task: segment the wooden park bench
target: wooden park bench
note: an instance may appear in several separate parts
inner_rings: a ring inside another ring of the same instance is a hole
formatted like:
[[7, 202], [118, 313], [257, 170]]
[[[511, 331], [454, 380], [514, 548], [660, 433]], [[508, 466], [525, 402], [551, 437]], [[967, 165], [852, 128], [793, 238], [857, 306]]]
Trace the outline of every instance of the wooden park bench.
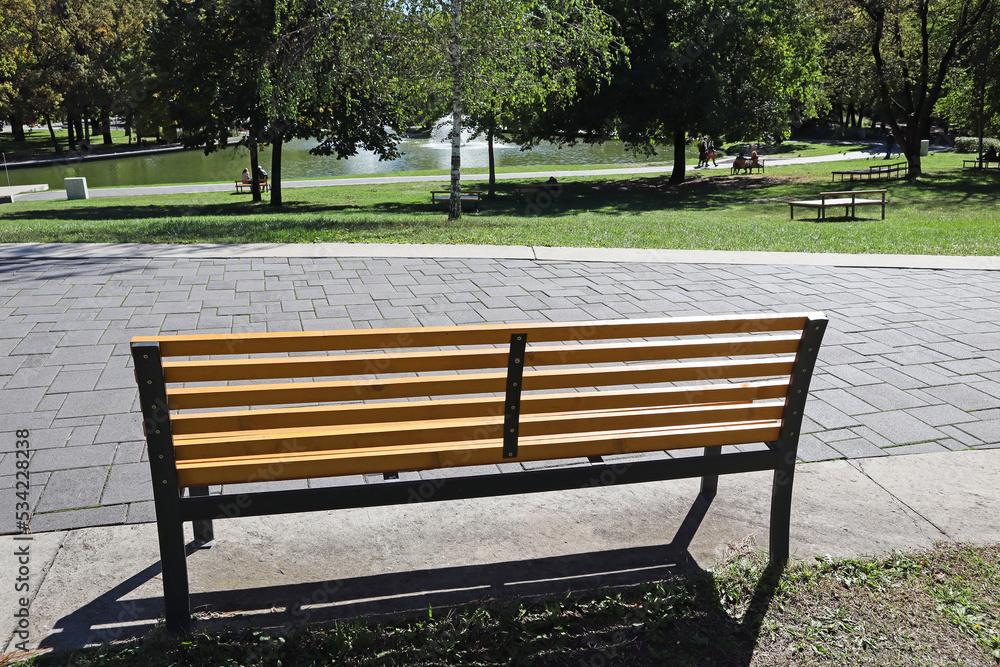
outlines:
[[1000, 169], [1000, 157], [987, 157], [985, 156], [981, 159], [963, 160], [963, 169]]
[[[183, 522], [192, 521], [197, 546], [213, 544], [213, 519], [495, 496], [701, 476], [703, 497], [714, 497], [719, 474], [774, 470], [770, 527], [770, 558], [782, 565], [789, 557], [790, 504], [799, 430], [810, 380], [827, 321], [823, 313], [808, 313], [313, 332], [136, 337], [131, 344], [150, 465], [158, 528], [167, 628], [176, 633], [191, 626]], [[225, 485], [361, 475], [382, 474], [384, 481], [288, 490], [233, 490]], [[494, 466], [494, 471], [415, 481], [398, 480], [400, 472], [458, 468], [464, 466]], [[620, 454], [705, 448], [694, 455], [633, 457], [623, 461]], [[567, 464], [528, 469], [497, 465], [545, 460]], [[214, 485], [223, 485], [222, 495], [208, 493]]]
[[[817, 209], [817, 219], [826, 219], [826, 208], [843, 206], [845, 210], [845, 216], [855, 218], [855, 207], [862, 206], [881, 205], [881, 217], [885, 220], [886, 190], [865, 190], [826, 192], [820, 193], [820, 200], [810, 200], [790, 201], [791, 217], [794, 221], [794, 211], [797, 206]], [[881, 199], [872, 199], [861, 197], [863, 195], [871, 195], [874, 194], [881, 194]]]
[[862, 181], [871, 181], [890, 180], [893, 178], [901, 178], [905, 176], [908, 169], [907, 162], [901, 162], [888, 165], [876, 165], [861, 169], [849, 170], [832, 171], [832, 182], [836, 182], [839, 176], [840, 183], [846, 180], [851, 183], [856, 179]]
[[[480, 205], [483, 199], [483, 191], [475, 190], [462, 190], [460, 195], [463, 206], [467, 202], [475, 204], [475, 210], [480, 212]], [[437, 203], [441, 202], [450, 203], [451, 190], [431, 190], [431, 197], [432, 207], [436, 208]]]
[[[237, 193], [241, 193], [245, 188], [248, 192], [252, 190], [252, 182], [248, 181], [237, 180], [235, 181]], [[267, 176], [259, 180], [260, 191], [264, 192], [268, 190], [269, 186]]]
[[521, 185], [515, 186], [514, 191], [515, 197], [517, 201], [521, 201], [525, 197], [531, 197], [538, 198], [543, 195], [550, 197], [554, 201], [559, 201], [563, 190], [563, 184], [558, 183], [544, 183], [528, 185]]

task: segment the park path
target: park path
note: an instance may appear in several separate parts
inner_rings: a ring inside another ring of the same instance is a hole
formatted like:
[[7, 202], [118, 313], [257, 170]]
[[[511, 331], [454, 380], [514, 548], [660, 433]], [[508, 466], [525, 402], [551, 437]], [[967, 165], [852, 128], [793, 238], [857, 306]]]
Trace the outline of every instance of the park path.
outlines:
[[[1000, 270], [919, 267], [905, 266], [864, 266], [864, 257], [846, 257], [831, 265], [773, 257], [756, 264], [753, 253], [681, 257], [592, 249], [589, 258], [578, 249], [523, 249], [516, 258], [498, 248], [482, 247], [476, 255], [460, 247], [444, 258], [436, 248], [407, 247], [400, 257], [346, 257], [327, 247], [328, 256], [314, 257], [312, 244], [291, 244], [280, 257], [275, 249], [234, 246], [90, 246], [66, 243], [77, 256], [66, 256], [66, 247], [23, 245], [0, 248], [0, 419], [4, 431], [31, 431], [32, 529], [36, 532], [153, 520], [151, 490], [127, 342], [135, 335], [311, 330], [694, 315], [765, 311], [825, 311], [831, 319], [806, 413], [799, 453], [802, 462], [995, 448], [1000, 438]], [[0, 450], [0, 494], [13, 489], [16, 458], [8, 446]], [[13, 532], [12, 512], [0, 516], [0, 533]]]
[[[224, 183], [202, 184], [188, 184], [107, 188], [91, 188], [88, 193], [94, 198], [148, 195], [192, 194], [214, 192], [229, 192], [234, 190], [233, 179]], [[630, 167], [584, 170], [556, 170], [540, 172], [497, 173], [497, 181], [514, 180], [538, 182], [550, 177], [560, 178], [668, 173], [673, 169], [671, 164], [642, 167]], [[384, 184], [413, 182], [446, 183], [449, 179], [448, 174], [438, 175], [345, 177], [322, 179], [283, 181], [282, 188], [300, 188]], [[872, 151], [851, 151], [825, 156], [782, 158], [765, 157], [766, 166], [777, 166], [850, 160], [873, 159]], [[66, 190], [51, 190], [45, 192], [31, 193], [17, 196], [18, 201], [65, 199]], [[733, 157], [718, 159], [718, 166], [708, 167], [709, 171], [730, 169]], [[469, 180], [486, 178], [486, 174], [468, 174], [464, 177]], [[694, 166], [688, 165], [693, 172]]]

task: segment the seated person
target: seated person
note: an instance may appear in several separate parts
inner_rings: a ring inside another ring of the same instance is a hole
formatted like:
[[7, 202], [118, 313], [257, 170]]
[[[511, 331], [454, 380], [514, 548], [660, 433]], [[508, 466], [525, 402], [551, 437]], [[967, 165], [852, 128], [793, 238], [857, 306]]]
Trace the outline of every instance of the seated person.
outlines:
[[250, 172], [248, 168], [244, 168], [241, 177], [242, 183], [250, 183]]
[[983, 159], [988, 162], [993, 161], [1000, 161], [1000, 154], [999, 156], [996, 148], [991, 146], [983, 155]]
[[268, 177], [266, 171], [262, 167], [258, 165], [257, 170], [257, 177], [259, 181], [265, 181]]

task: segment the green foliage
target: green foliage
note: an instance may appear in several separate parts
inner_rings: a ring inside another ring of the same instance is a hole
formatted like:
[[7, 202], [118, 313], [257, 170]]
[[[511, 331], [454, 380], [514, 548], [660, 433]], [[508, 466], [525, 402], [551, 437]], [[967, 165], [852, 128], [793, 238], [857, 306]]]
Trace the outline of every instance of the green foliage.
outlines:
[[981, 35], [982, 28], [996, 8], [997, 0], [939, 0], [934, 2], [898, 3], [887, 0], [852, 0], [864, 13], [874, 60], [874, 65], [883, 111], [909, 164], [909, 174], [916, 177], [921, 171], [920, 141], [928, 135], [933, 111], [947, 91], [946, 85], [964, 55]]
[[[979, 149], [979, 137], [957, 137], [955, 140], [955, 151], [958, 153], [978, 153]], [[984, 151], [992, 148], [1000, 154], [1000, 142], [997, 138], [983, 137], [983, 144]]]

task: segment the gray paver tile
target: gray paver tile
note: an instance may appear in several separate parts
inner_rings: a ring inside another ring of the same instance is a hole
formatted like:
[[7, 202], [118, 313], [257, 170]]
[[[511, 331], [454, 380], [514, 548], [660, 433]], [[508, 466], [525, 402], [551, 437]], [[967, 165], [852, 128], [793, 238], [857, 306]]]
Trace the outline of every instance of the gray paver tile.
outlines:
[[[2, 405], [4, 413], [9, 415], [13, 415], [17, 413], [25, 413], [34, 412], [45, 395], [46, 391], [46, 387], [33, 387], [29, 388], [8, 388], [0, 389], [0, 405]], [[21, 422], [15, 421], [12, 418], [11, 423], [16, 425]]]
[[907, 409], [906, 412], [911, 415], [932, 426], [941, 426], [974, 421], [978, 418], [952, 405], [947, 404], [930, 406]]
[[149, 501], [147, 502], [133, 502], [128, 505], [127, 516], [125, 522], [130, 524], [143, 523], [153, 523], [156, 519], [154, 502]]
[[886, 451], [892, 455], [921, 454], [946, 452], [951, 450], [936, 441], [930, 441], [889, 448]]
[[152, 488], [149, 465], [142, 463], [114, 464], [110, 470], [101, 500], [101, 503], [105, 505], [152, 500]]
[[924, 391], [951, 405], [957, 406], [965, 410], [989, 409], [997, 406], [998, 399], [986, 393], [980, 391], [973, 386], [964, 384], [951, 384], [946, 386], [930, 387]]
[[42, 366], [40, 367], [22, 367], [15, 371], [6, 383], [5, 388], [9, 390], [37, 387], [48, 388], [59, 372], [59, 368]]
[[46, 512], [91, 507], [98, 504], [108, 473], [108, 466], [93, 467], [68, 470], [59, 470], [52, 472], [38, 505], [37, 512]]
[[984, 444], [993, 444], [1000, 443], [1000, 420], [989, 420], [987, 421], [979, 421], [961, 424], [957, 424], [954, 428], [971, 435], [980, 441]]
[[59, 417], [94, 416], [103, 416], [109, 414], [129, 413], [135, 410], [138, 398], [137, 390], [123, 389], [110, 389], [66, 394], [66, 399], [59, 411]]
[[113, 351], [113, 345], [92, 345], [79, 347], [63, 347], [57, 348], [50, 354], [46, 364], [51, 366], [60, 365], [93, 364], [104, 364], [108, 362]]
[[838, 410], [848, 415], [854, 416], [867, 413], [877, 412], [878, 409], [853, 395], [845, 389], [832, 389], [813, 392], [807, 402], [807, 407], [815, 399], [821, 400]]
[[798, 461], [809, 462], [836, 459], [842, 458], [842, 455], [832, 447], [816, 438], [812, 435], [805, 435], [800, 438], [797, 455]]
[[908, 444], [931, 440], [942, 437], [942, 433], [935, 428], [900, 410], [860, 415], [859, 419], [863, 424], [895, 445]]
[[925, 401], [911, 393], [898, 389], [886, 383], [849, 388], [845, 391], [880, 410], [893, 410], [917, 407], [926, 405]]
[[94, 507], [63, 512], [55, 512], [44, 514], [36, 514], [32, 521], [32, 531], [37, 532], [58, 531], [91, 526], [114, 525], [124, 523], [127, 511], [127, 506], [123, 505]]
[[834, 449], [844, 457], [851, 459], [884, 456], [890, 455], [891, 451], [881, 448], [862, 438], [856, 438], [847, 440], [840, 440], [829, 443], [829, 446]]
[[[36, 450], [31, 462], [31, 470], [46, 471], [65, 470], [79, 468], [88, 468], [96, 466], [109, 466], [112, 462], [115, 451], [115, 445], [82, 445], [78, 446], [66, 446]], [[43, 438], [37, 438], [40, 442]]]

